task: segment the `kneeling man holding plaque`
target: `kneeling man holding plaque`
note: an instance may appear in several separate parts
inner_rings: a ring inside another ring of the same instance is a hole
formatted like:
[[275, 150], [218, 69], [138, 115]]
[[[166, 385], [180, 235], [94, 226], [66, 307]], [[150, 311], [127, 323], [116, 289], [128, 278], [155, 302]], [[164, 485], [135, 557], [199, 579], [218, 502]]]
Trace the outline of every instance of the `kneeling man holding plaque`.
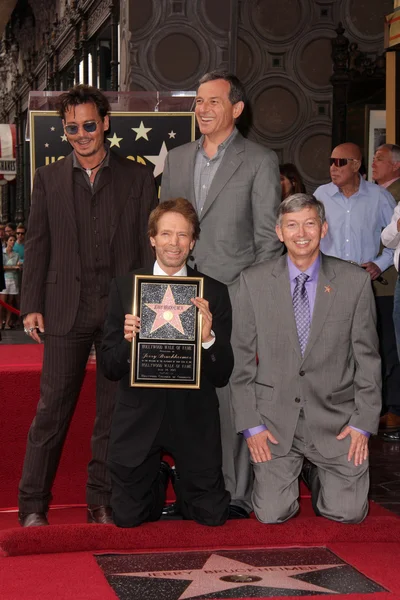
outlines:
[[230, 343], [232, 313], [228, 292], [225, 285], [190, 268], [185, 263], [200, 234], [198, 217], [191, 203], [181, 198], [162, 203], [150, 214], [148, 231], [151, 244], [155, 251], [156, 262], [147, 268], [115, 279], [112, 283], [101, 354], [101, 367], [108, 378], [120, 381], [111, 430], [108, 463], [112, 480], [112, 506], [115, 525], [122, 527], [133, 527], [147, 521], [155, 521], [161, 518], [170, 469], [160, 460], [164, 451], [173, 455], [179, 476], [179, 506], [183, 517], [210, 526], [222, 525], [228, 517], [230, 495], [225, 489], [221, 466], [222, 460], [218, 403], [215, 388], [226, 386], [233, 368], [233, 355]]

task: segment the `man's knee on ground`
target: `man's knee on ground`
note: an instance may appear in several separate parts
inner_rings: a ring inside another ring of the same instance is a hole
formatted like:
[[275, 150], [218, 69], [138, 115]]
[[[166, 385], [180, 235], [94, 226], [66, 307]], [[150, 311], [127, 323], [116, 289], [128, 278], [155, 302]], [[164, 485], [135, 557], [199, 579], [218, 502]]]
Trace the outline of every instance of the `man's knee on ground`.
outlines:
[[295, 515], [298, 511], [299, 506], [297, 501], [290, 506], [286, 507], [279, 506], [273, 507], [266, 501], [264, 505], [260, 507], [258, 506], [253, 506], [256, 517], [259, 521], [265, 524], [278, 524], [286, 521]]
[[349, 507], [346, 511], [338, 512], [336, 514], [329, 511], [320, 510], [321, 516], [345, 524], [358, 524], [362, 522], [366, 517], [368, 513], [368, 502], [363, 507], [355, 506]]
[[194, 509], [190, 512], [192, 513], [191, 519], [198, 523], [202, 525], [209, 526], [219, 526], [224, 525], [228, 517], [228, 508], [223, 512], [216, 513], [212, 513], [199, 509]]

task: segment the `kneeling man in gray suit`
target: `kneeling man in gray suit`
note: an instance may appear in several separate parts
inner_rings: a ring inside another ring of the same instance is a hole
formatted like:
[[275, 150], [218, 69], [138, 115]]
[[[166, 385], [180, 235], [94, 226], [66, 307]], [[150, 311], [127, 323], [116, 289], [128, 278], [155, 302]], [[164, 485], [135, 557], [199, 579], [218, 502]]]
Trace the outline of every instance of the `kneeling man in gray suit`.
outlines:
[[321, 253], [319, 246], [328, 229], [323, 204], [310, 195], [296, 194], [281, 202], [276, 229], [279, 238], [287, 247], [287, 255], [252, 266], [242, 273], [235, 307], [232, 344], [235, 351], [235, 365], [232, 377], [233, 403], [237, 431], [243, 434], [250, 450], [255, 478], [252, 500], [257, 519], [266, 523], [280, 523], [294, 516], [298, 510], [298, 479], [305, 457], [317, 467], [311, 487], [313, 505], [317, 514], [345, 523], [358, 523], [364, 519], [368, 510], [368, 437], [377, 431], [381, 404], [380, 361], [376, 328], [375, 305], [369, 275], [359, 267]]

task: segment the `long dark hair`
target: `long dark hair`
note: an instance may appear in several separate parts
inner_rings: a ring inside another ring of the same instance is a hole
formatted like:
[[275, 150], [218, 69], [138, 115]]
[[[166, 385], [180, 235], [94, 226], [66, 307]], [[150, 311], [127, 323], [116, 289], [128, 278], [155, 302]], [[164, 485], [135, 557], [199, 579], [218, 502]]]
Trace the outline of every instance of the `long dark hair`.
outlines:
[[291, 163], [286, 163], [279, 166], [280, 174], [285, 177], [291, 182], [292, 188], [289, 194], [306, 193], [306, 189], [299, 172], [295, 165]]

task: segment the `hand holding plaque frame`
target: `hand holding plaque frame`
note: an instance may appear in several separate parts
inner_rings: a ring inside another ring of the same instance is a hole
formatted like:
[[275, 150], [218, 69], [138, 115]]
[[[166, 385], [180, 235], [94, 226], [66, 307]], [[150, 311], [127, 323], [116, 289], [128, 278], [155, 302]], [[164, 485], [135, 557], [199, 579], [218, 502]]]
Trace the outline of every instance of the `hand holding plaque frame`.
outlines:
[[153, 387], [198, 389], [200, 385], [202, 316], [190, 300], [196, 297], [203, 297], [203, 277], [172, 277], [135, 275], [134, 290], [133, 314], [140, 317], [140, 330], [132, 340], [131, 371], [131, 387]]

